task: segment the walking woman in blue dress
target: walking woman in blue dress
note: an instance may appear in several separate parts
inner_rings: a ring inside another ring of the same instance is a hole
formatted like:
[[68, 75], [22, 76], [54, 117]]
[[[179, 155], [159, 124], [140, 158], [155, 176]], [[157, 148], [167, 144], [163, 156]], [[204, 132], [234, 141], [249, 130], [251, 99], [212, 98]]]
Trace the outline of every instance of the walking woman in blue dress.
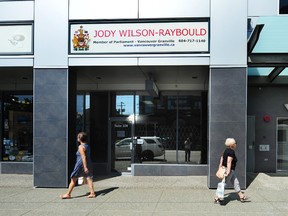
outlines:
[[96, 196], [94, 190], [93, 181], [92, 162], [90, 156], [90, 148], [88, 144], [87, 143], [88, 137], [86, 133], [84, 132], [79, 132], [77, 136], [77, 141], [81, 144], [79, 144], [77, 153], [76, 154], [76, 163], [73, 171], [70, 176], [71, 180], [68, 188], [67, 193], [64, 194], [60, 196], [63, 199], [69, 199], [71, 198], [71, 194], [74, 188], [79, 177], [85, 177], [87, 180], [88, 185], [90, 190], [90, 194], [86, 197], [91, 198], [95, 198]]

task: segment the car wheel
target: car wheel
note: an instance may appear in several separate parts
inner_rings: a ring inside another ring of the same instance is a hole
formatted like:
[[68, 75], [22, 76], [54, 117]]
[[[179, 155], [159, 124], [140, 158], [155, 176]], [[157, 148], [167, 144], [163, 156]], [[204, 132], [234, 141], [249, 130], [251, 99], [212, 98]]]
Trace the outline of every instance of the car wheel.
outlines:
[[153, 160], [154, 159], [154, 155], [152, 151], [144, 151], [143, 153], [142, 151], [142, 156], [143, 160]]

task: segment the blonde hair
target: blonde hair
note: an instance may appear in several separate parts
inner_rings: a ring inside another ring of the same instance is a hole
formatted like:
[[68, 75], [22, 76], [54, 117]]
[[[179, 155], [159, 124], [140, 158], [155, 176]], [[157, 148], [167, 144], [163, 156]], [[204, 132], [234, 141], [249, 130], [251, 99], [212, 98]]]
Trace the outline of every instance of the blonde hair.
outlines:
[[236, 140], [233, 138], [227, 138], [225, 142], [225, 146], [228, 147], [229, 147], [236, 143]]

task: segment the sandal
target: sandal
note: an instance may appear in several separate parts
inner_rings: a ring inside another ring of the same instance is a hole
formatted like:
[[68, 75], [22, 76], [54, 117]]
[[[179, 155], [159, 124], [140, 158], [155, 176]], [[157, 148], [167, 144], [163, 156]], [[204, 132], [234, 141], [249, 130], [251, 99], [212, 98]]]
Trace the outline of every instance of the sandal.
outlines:
[[214, 198], [214, 204], [220, 204], [221, 200], [218, 198]]
[[248, 197], [244, 196], [241, 198], [240, 197], [240, 202], [244, 203], [244, 202], [248, 200]]
[[71, 195], [64, 194], [59, 196], [61, 197], [59, 198], [64, 199], [71, 199]]
[[91, 194], [86, 197], [88, 198], [95, 198], [97, 196], [95, 194]]

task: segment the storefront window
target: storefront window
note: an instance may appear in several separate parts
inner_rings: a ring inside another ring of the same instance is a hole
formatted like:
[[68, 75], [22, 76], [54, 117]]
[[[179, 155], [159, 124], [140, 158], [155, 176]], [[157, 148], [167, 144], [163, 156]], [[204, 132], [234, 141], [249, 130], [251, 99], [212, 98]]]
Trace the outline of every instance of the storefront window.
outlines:
[[[135, 128], [133, 136], [141, 140], [142, 146], [142, 163], [183, 163], [198, 164], [203, 163], [201, 156], [206, 154], [207, 148], [202, 147], [208, 144], [201, 138], [206, 135], [202, 130], [202, 123], [208, 119], [202, 117], [207, 115], [206, 111], [202, 109], [202, 101], [201, 92], [185, 93], [162, 93], [160, 97], [152, 97], [146, 94], [128, 95], [127, 96], [118, 94], [115, 95], [116, 116], [123, 115], [133, 115], [134, 118], [132, 122]], [[185, 148], [184, 143], [187, 138], [191, 140], [190, 157], [185, 159]], [[128, 144], [127, 151], [130, 155], [131, 153]], [[135, 107], [135, 117], [133, 113], [133, 107]], [[124, 141], [130, 137], [124, 137]], [[120, 156], [116, 154], [116, 158], [120, 158]], [[125, 147], [121, 146], [121, 150]], [[152, 140], [152, 143], [148, 143]]]
[[33, 102], [32, 94], [10, 94], [6, 93], [2, 95], [2, 99], [1, 103], [2, 107], [1, 117], [2, 129], [2, 137], [3, 141], [2, 146], [2, 161], [13, 161], [32, 162], [33, 160]]
[[280, 4], [279, 7], [279, 14], [288, 14], [288, 0], [280, 0], [279, 3]]
[[[201, 138], [201, 96], [184, 95], [163, 95], [159, 98], [152, 98], [148, 96], [143, 96], [139, 97], [139, 116], [137, 119], [135, 132], [137, 136], [155, 136], [160, 138], [165, 150], [164, 155], [160, 156], [157, 156], [152, 160], [167, 163], [189, 163], [197, 164], [201, 163], [201, 147], [202, 143]], [[189, 138], [191, 142], [190, 157], [185, 159], [185, 150], [184, 143], [187, 138]], [[155, 155], [158, 150], [155, 148]]]

